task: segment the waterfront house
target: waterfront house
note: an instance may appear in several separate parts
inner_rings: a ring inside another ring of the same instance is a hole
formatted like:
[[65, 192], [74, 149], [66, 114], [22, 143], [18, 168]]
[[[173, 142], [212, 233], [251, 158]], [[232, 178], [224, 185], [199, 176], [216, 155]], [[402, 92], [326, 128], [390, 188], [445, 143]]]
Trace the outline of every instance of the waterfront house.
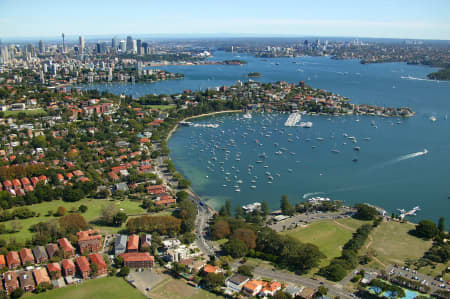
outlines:
[[249, 281], [249, 277], [240, 274], [236, 274], [226, 279], [225, 283], [227, 288], [231, 290], [233, 292], [240, 292], [245, 284]]
[[138, 252], [139, 244], [139, 239], [138, 235], [133, 234], [128, 237], [128, 241], [127, 252]]
[[65, 259], [66, 258], [71, 257], [75, 255], [75, 251], [73, 247], [67, 238], [62, 238], [58, 240], [58, 243], [60, 247], [63, 251], [63, 255]]
[[35, 290], [35, 284], [32, 273], [31, 271], [21, 271], [20, 273], [19, 271], [18, 278], [20, 283], [20, 287], [25, 291], [27, 292], [31, 292]]
[[64, 276], [74, 276], [75, 274], [75, 265], [71, 259], [64, 259], [61, 263], [63, 271]]
[[100, 254], [96, 253], [95, 254], [91, 254], [89, 255], [89, 259], [91, 262], [92, 263], [97, 265], [97, 276], [107, 275], [107, 266], [103, 258]]
[[125, 235], [117, 235], [115, 241], [115, 245], [114, 249], [115, 251], [114, 253], [116, 256], [121, 254], [125, 252], [127, 247], [127, 236]]
[[75, 261], [78, 270], [83, 279], [86, 279], [90, 277], [91, 271], [90, 265], [86, 257], [85, 256], [75, 257]]
[[32, 271], [36, 282], [36, 285], [41, 285], [39, 284], [46, 283], [51, 284], [51, 282], [47, 272], [46, 268], [38, 268]]
[[92, 252], [98, 252], [101, 248], [102, 239], [100, 234], [99, 234], [98, 230], [87, 230], [89, 231], [85, 231], [77, 232], [78, 240], [78, 244], [81, 254]]
[[19, 254], [15, 251], [11, 251], [7, 254], [6, 258], [9, 270], [10, 269], [15, 269], [21, 265], [20, 258], [19, 259]]
[[35, 260], [31, 249], [27, 248], [24, 248], [19, 251], [20, 258], [23, 266], [27, 266], [33, 264], [34, 264]]
[[49, 273], [52, 280], [59, 279], [61, 276], [61, 268], [59, 264], [60, 263], [49, 263], [48, 265], [47, 263], [47, 267], [48, 273]]
[[130, 268], [149, 268], [153, 267], [154, 261], [154, 257], [152, 256], [147, 252], [137, 252], [133, 253], [123, 253], [120, 255], [124, 261], [124, 265]]
[[8, 295], [12, 293], [15, 289], [19, 288], [19, 281], [18, 281], [16, 272], [7, 272], [3, 274], [4, 280], [4, 285], [6, 292]]
[[33, 248], [33, 253], [37, 264], [38, 263], [43, 263], [47, 261], [48, 260], [48, 256], [44, 247], [42, 246], [37, 246]]

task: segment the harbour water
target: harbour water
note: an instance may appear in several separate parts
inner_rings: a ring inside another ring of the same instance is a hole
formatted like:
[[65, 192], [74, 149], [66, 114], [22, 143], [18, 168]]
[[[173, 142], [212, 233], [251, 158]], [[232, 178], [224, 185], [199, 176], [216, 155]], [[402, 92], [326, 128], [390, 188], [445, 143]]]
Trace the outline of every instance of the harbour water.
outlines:
[[[288, 114], [253, 114], [252, 119], [245, 119], [240, 115], [218, 115], [193, 121], [197, 123], [218, 123], [220, 128], [180, 127], [169, 141], [171, 156], [176, 166], [192, 183], [192, 189], [215, 207], [220, 206], [226, 199], [230, 199], [234, 205], [266, 200], [273, 209], [278, 208], [281, 195], [286, 193], [293, 204], [318, 194], [348, 203], [366, 202], [381, 206], [390, 212], [420, 206], [421, 210], [416, 216], [407, 218], [414, 221], [425, 218], [437, 220], [439, 216], [450, 216], [450, 121], [444, 117], [450, 110], [450, 83], [427, 80], [425, 75], [435, 70], [429, 67], [394, 63], [363, 65], [353, 60], [334, 60], [327, 57], [311, 57], [264, 59], [244, 55], [238, 56], [225, 53], [216, 53], [213, 59], [218, 60], [235, 58], [248, 61], [248, 65], [236, 66], [213, 65], [203, 66], [167, 66], [165, 70], [185, 73], [185, 79], [159, 82], [151, 84], [120, 84], [93, 86], [98, 89], [138, 96], [149, 93], [175, 93], [188, 89], [195, 90], [233, 84], [238, 80], [244, 81], [248, 72], [259, 72], [263, 76], [254, 80], [269, 82], [283, 80], [290, 82], [306, 81], [312, 87], [325, 89], [348, 97], [355, 103], [363, 103], [397, 107], [408, 106], [416, 112], [416, 116], [409, 119], [398, 119], [364, 116], [341, 116], [337, 117], [317, 116], [303, 116], [302, 121], [313, 121], [313, 128], [284, 127]], [[351, 136], [356, 138], [357, 144], [352, 143]], [[437, 121], [431, 121], [429, 117], [435, 117]], [[353, 147], [361, 147], [358, 152]], [[249, 164], [253, 166], [249, 174]], [[373, 120], [377, 126], [370, 125]]]

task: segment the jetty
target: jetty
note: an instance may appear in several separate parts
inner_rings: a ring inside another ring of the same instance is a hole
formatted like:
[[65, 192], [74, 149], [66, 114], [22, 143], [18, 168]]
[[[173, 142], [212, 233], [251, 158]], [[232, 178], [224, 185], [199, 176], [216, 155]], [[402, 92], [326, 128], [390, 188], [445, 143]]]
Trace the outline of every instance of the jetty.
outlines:
[[186, 121], [182, 121], [178, 123], [181, 124], [179, 125], [186, 126], [198, 127], [209, 128], [218, 128], [219, 126], [219, 124], [200, 124]]
[[421, 210], [419, 206], [417, 206], [412, 209], [408, 211], [403, 210], [405, 209], [398, 210], [402, 213], [399, 216], [402, 221], [406, 216], [415, 216], [417, 211], [419, 211]]
[[298, 112], [293, 112], [295, 113], [291, 113], [288, 118], [284, 124], [284, 126], [288, 127], [292, 127], [297, 125], [297, 124], [301, 119], [301, 114]]

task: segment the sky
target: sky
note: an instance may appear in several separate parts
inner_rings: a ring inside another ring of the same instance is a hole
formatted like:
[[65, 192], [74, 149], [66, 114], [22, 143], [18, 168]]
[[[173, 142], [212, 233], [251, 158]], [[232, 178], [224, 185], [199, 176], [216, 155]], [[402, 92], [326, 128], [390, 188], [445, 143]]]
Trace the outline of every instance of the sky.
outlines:
[[42, 38], [59, 37], [63, 31], [66, 36], [93, 35], [161, 34], [218, 35], [274, 35], [297, 36], [358, 37], [428, 39], [437, 39], [450, 40], [450, 0], [307, 0], [280, 0], [276, 1], [258, 0], [122, 0], [79, 0], [75, 1], [65, 0], [0, 0], [0, 38]]

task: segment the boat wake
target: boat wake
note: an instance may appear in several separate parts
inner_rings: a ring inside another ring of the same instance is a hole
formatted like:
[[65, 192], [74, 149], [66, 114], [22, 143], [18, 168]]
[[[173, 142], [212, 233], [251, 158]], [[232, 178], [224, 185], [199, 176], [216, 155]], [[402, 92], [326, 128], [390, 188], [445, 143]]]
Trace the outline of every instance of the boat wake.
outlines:
[[429, 152], [428, 151], [427, 149], [424, 149], [424, 151], [417, 152], [409, 154], [403, 155], [395, 159], [382, 163], [371, 168], [370, 170], [373, 170], [386, 167], [397, 163], [403, 161], [415, 158], [420, 156], [425, 155]]
[[403, 79], [412, 80], [427, 81], [433, 82], [437, 82], [439, 80], [433, 80], [429, 79], [421, 78], [410, 76], [402, 76], [399, 78]]
[[304, 199], [306, 199], [312, 196], [323, 194], [326, 194], [326, 192], [313, 192], [311, 193], [306, 193], [301, 197]]

